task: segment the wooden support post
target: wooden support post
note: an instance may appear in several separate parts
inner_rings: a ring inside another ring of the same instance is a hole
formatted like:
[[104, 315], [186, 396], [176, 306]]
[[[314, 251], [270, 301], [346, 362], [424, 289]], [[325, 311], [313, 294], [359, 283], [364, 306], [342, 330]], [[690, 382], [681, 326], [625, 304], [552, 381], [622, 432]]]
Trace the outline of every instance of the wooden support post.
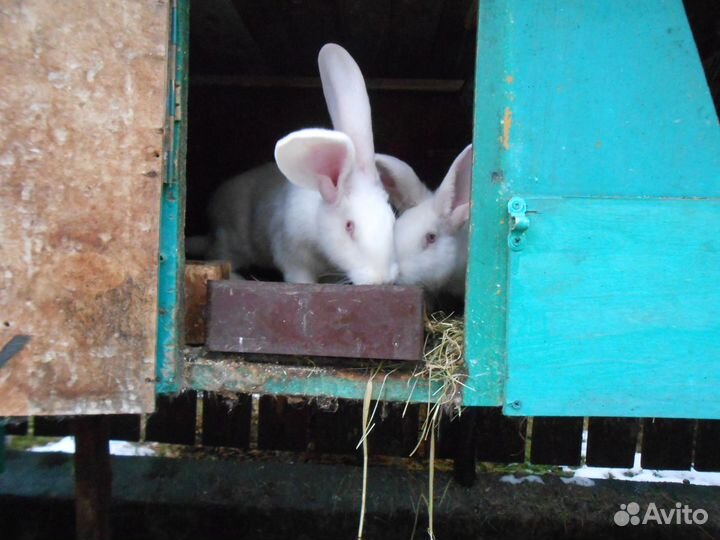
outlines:
[[75, 419], [75, 479], [76, 511], [76, 540], [110, 540], [110, 535], [109, 509], [110, 511], [112, 475], [109, 450], [109, 424], [107, 416], [84, 416]]
[[477, 450], [476, 439], [476, 429], [478, 409], [473, 407], [467, 407], [456, 421], [459, 423], [459, 434], [456, 441], [457, 446], [455, 450], [453, 471], [455, 480], [461, 485], [467, 487], [471, 487], [474, 483], [476, 479], [476, 454]]

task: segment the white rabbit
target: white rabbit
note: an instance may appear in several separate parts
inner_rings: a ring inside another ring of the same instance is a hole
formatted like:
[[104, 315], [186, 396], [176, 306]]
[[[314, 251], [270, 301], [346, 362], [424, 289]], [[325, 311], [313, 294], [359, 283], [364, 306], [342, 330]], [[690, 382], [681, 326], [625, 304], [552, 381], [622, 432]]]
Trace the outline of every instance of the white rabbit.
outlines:
[[376, 163], [393, 203], [401, 213], [395, 224], [395, 243], [399, 268], [398, 283], [422, 285], [429, 293], [447, 293], [462, 297], [465, 289], [465, 274], [468, 251], [468, 230], [472, 161], [472, 146], [468, 145], [455, 159], [439, 187], [433, 193], [424, 185], [410, 166], [397, 158], [380, 154], [376, 154]]
[[235, 269], [252, 265], [278, 268], [288, 282], [310, 283], [327, 274], [340, 272], [354, 284], [376, 284], [393, 282], [397, 275], [393, 238], [395, 218], [375, 165], [369, 100], [362, 74], [352, 57], [340, 45], [328, 44], [321, 49], [318, 59], [324, 95], [335, 130], [306, 129], [291, 133], [276, 143], [274, 164], [268, 164], [245, 173], [224, 183], [213, 196], [208, 209], [215, 237], [207, 254], [210, 258], [229, 259]]

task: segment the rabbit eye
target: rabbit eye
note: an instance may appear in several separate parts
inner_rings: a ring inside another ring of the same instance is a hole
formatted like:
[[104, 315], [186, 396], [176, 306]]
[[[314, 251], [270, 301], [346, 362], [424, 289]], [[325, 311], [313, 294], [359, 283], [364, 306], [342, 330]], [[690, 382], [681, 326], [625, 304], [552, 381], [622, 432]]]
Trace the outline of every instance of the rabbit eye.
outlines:
[[432, 244], [436, 241], [437, 238], [435, 233], [427, 233], [425, 236], [425, 242], [426, 246], [428, 246]]
[[352, 237], [354, 233], [354, 223], [352, 220], [348, 220], [345, 225], [345, 229], [348, 234]]

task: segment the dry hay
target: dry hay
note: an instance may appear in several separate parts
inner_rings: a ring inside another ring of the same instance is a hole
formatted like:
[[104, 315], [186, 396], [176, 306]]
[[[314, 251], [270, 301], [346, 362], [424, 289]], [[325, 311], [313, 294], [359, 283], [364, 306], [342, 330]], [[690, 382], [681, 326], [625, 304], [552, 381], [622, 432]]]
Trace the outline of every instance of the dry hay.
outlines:
[[418, 380], [426, 380], [428, 384], [428, 396], [427, 400], [428, 414], [422, 426], [420, 441], [427, 439], [431, 427], [438, 427], [443, 413], [452, 418], [461, 415], [462, 392], [466, 387], [467, 375], [464, 359], [464, 341], [465, 329], [464, 318], [450, 313], [436, 312], [425, 317], [426, 337], [423, 362], [413, 375]]

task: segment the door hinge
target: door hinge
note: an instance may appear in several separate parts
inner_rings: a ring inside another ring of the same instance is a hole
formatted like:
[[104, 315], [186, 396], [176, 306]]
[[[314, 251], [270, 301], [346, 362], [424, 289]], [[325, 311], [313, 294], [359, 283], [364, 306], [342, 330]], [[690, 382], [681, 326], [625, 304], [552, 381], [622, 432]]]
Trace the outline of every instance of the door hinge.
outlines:
[[512, 197], [508, 203], [508, 211], [510, 215], [510, 231], [508, 237], [508, 244], [511, 250], [516, 251], [522, 251], [525, 241], [525, 233], [529, 227], [530, 223], [529, 219], [526, 215], [527, 207], [524, 199], [517, 197]]

